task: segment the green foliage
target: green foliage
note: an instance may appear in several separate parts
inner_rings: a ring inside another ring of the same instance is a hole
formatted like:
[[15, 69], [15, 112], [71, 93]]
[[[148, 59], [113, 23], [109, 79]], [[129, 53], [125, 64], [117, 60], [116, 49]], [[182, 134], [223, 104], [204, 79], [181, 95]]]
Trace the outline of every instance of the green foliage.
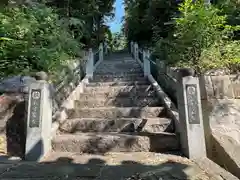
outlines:
[[238, 0], [214, 0], [213, 5], [209, 4], [206, 4], [204, 0], [200, 0], [194, 1], [190, 0], [178, 1], [172, 0], [168, 1], [162, 0], [134, 0], [126, 0], [125, 3], [126, 8], [125, 25], [125, 30], [128, 40], [137, 42], [141, 45], [154, 47], [154, 55], [172, 65], [172, 66], [191, 67], [195, 69], [199, 72], [203, 72], [209, 69], [218, 68], [228, 68], [235, 72], [239, 70], [240, 48], [238, 39], [240, 38], [239, 32], [240, 18], [240, 4]]
[[105, 33], [107, 33], [108, 29], [104, 24], [106, 19], [113, 16], [112, 10], [114, 10], [113, 6], [114, 0], [97, 0], [99, 1], [91, 0], [61, 0], [63, 1], [55, 0], [49, 0], [46, 4], [56, 9], [59, 16], [63, 19], [64, 24], [70, 28], [74, 37], [78, 39], [87, 46], [96, 47], [99, 45], [99, 42], [103, 41]]
[[165, 23], [170, 21], [172, 16], [173, 16], [177, 9], [177, 4], [176, 0], [139, 0], [133, 1], [125, 0], [126, 11], [125, 20], [125, 30], [127, 37], [128, 41], [133, 41], [138, 42], [143, 45], [153, 45], [161, 37], [165, 37], [169, 35], [173, 29], [171, 24], [167, 25]]
[[227, 67], [229, 68], [235, 66], [239, 58], [239, 53], [233, 54], [231, 53], [235, 52], [239, 52], [240, 47], [238, 42], [233, 42], [231, 38], [234, 30], [239, 29], [238, 27], [231, 26], [226, 24], [226, 16], [220, 15], [220, 11], [215, 7], [210, 5], [206, 6], [203, 0], [201, 2], [200, 0], [194, 3], [190, 0], [186, 0], [179, 8], [180, 13], [181, 11], [181, 16], [175, 19], [175, 28], [173, 36], [168, 37], [167, 39], [161, 40], [157, 43], [157, 50], [156, 50], [161, 58], [169, 62], [167, 63], [173, 64], [179, 66], [186, 66], [191, 67], [200, 72], [210, 69], [215, 68], [223, 68]]
[[123, 34], [121, 33], [113, 33], [113, 38], [111, 42], [112, 49], [113, 51], [117, 51], [125, 49], [127, 45], [126, 42], [126, 40]]
[[0, 34], [2, 35], [0, 43], [0, 68], [1, 76], [6, 76], [18, 74], [25, 74], [34, 71], [42, 70], [48, 72], [55, 72], [62, 65], [66, 63], [66, 60], [70, 60], [80, 55], [79, 44], [76, 40], [74, 40], [67, 29], [59, 23], [58, 15], [50, 8], [39, 4], [39, 5], [30, 7], [22, 6], [12, 8], [8, 7], [1, 9], [0, 14]]
[[0, 77], [9, 76], [19, 74], [28, 74], [33, 71], [37, 71], [41, 70], [49, 72], [52, 77], [57, 77], [62, 68], [81, 55], [81, 47], [97, 47], [99, 43], [104, 40], [106, 34], [111, 35], [108, 26], [104, 25], [106, 18], [112, 17], [113, 6], [114, 0], [100, 0], [96, 1], [92, 0], [65, 0], [61, 1], [55, 0], [41, 0], [33, 1], [17, 0], [14, 4], [8, 0], [4, 0], [4, 3], [1, 4], [0, 15]]

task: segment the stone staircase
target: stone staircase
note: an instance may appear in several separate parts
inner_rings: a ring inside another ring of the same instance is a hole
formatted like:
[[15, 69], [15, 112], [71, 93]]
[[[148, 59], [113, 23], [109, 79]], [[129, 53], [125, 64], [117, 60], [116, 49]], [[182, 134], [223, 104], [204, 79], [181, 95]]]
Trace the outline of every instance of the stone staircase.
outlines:
[[[69, 111], [69, 118], [61, 124], [56, 136], [52, 140], [53, 153], [51, 152], [41, 159], [41, 162], [30, 162], [26, 161], [14, 162], [4, 161], [0, 162], [0, 180], [25, 180], [29, 179], [34, 180], [54, 180], [58, 179], [79, 180], [148, 180], [152, 179], [173, 180], [179, 179], [200, 180], [237, 180], [237, 179], [208, 159], [204, 158], [197, 159], [196, 162], [190, 160], [184, 157], [178, 156], [180, 151], [179, 145], [179, 141], [174, 133], [174, 128], [172, 120], [168, 117], [162, 103], [157, 97], [153, 89], [150, 84], [144, 76], [140, 67], [130, 56], [124, 55], [111, 58], [112, 60], [103, 61], [97, 69], [92, 80], [87, 86], [76, 103], [74, 109]], [[168, 153], [164, 154], [157, 152], [168, 152], [170, 151], [178, 154], [174, 155]]]
[[75, 102], [75, 109], [69, 110], [69, 118], [61, 125], [57, 134], [52, 141], [53, 151], [58, 152], [101, 154], [109, 152], [160, 152], [179, 151], [179, 141], [174, 133], [174, 128], [172, 120], [167, 117], [163, 104], [157, 97], [152, 87], [148, 81], [144, 76], [143, 72], [139, 64], [128, 55], [116, 56], [102, 62], [97, 68], [93, 78], [84, 90], [84, 93], [80, 95], [80, 100]]

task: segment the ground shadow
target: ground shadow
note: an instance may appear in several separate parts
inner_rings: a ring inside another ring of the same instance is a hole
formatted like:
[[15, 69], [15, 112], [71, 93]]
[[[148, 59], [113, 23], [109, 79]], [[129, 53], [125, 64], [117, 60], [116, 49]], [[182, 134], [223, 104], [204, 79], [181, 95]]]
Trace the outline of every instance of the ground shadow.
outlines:
[[124, 160], [117, 163], [109, 163], [105, 160], [101, 158], [91, 158], [84, 160], [79, 160], [83, 162], [75, 162], [72, 158], [66, 157], [60, 157], [55, 161], [40, 163], [36, 165], [36, 163], [30, 164], [21, 164], [17, 166], [6, 172], [0, 176], [3, 180], [5, 178], [26, 179], [30, 177], [33, 179], [37, 178], [58, 179], [63, 179], [74, 180], [78, 179], [85, 180], [146, 180], [164, 180], [189, 179], [187, 172], [190, 166], [177, 162], [169, 160], [161, 163], [156, 163], [152, 165], [148, 165], [138, 162], [130, 160]]

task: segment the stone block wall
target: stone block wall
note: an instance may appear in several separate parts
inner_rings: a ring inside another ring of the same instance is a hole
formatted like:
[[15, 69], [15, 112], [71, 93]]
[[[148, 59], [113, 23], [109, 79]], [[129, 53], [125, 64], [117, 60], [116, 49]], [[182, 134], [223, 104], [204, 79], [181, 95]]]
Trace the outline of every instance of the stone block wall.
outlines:
[[5, 155], [6, 153], [11, 156], [15, 156], [22, 157], [24, 153], [25, 137], [25, 106], [24, 95], [20, 93], [8, 93], [10, 94], [5, 94], [0, 96], [0, 154], [4, 154]]
[[[16, 77], [9, 81], [11, 85], [7, 89], [4, 93], [4, 87], [7, 86], [0, 83], [0, 89], [2, 93], [0, 96], [0, 154], [7, 154], [11, 156], [23, 157], [25, 148], [25, 141], [26, 109], [26, 95], [22, 91], [21, 77]], [[58, 79], [55, 83], [52, 84], [52, 88], [51, 90], [54, 95], [55, 99], [53, 101], [53, 118], [58, 109], [59, 110], [64, 102], [75, 88], [76, 88], [79, 82], [84, 78], [85, 74], [85, 67], [88, 54], [85, 51], [84, 55], [83, 60], [77, 60], [69, 66], [64, 67], [61, 73], [59, 74]], [[25, 79], [30, 79], [29, 77]]]
[[200, 78], [201, 92], [203, 114], [205, 130], [205, 136], [208, 153], [209, 158], [228, 170], [240, 179], [239, 167], [240, 169], [240, 156], [237, 152], [240, 148], [240, 83], [240, 79], [239, 75], [207, 75]]
[[207, 75], [200, 77], [201, 94], [201, 98], [204, 100], [209, 99], [240, 99], [240, 75]]
[[[208, 157], [235, 175], [240, 178], [239, 170], [240, 166], [240, 154], [236, 152], [240, 150], [240, 75], [237, 74], [233, 75], [227, 75], [218, 71], [217, 72], [204, 75], [199, 77], [201, 96], [202, 107], [204, 127], [206, 144]], [[158, 62], [158, 77], [157, 81], [163, 89], [169, 96], [174, 103], [177, 104], [177, 91], [178, 87], [177, 76], [177, 68], [168, 67], [162, 62]]]

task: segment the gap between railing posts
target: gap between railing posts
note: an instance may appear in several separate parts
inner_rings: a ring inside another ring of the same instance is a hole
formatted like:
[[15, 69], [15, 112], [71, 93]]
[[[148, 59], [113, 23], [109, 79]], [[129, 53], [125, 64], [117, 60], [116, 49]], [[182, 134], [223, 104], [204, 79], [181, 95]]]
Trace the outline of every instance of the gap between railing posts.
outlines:
[[137, 43], [131, 41], [130, 44], [131, 48], [130, 49], [131, 52], [130, 52], [135, 60], [140, 64], [144, 71], [144, 76], [146, 77], [150, 74], [151, 74], [149, 58], [150, 58], [150, 51], [146, 49], [142, 48], [143, 49], [140, 49]]
[[96, 52], [93, 52], [92, 48], [89, 49], [88, 54], [88, 58], [86, 66], [86, 76], [88, 79], [92, 79], [93, 75], [94, 72], [96, 68], [104, 59], [104, 55], [107, 55], [108, 51], [107, 44], [105, 41], [104, 43], [100, 43], [100, 44]]

